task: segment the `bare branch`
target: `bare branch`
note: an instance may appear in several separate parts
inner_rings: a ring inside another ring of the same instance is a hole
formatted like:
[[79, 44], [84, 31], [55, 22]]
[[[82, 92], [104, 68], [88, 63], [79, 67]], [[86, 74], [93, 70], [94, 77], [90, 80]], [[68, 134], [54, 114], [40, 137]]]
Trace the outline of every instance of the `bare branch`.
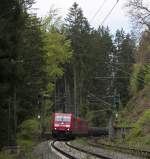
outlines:
[[150, 10], [149, 6], [147, 6], [142, 2], [145, 0], [128, 0], [128, 3], [126, 4], [126, 8], [128, 8], [128, 12], [131, 18], [133, 24], [137, 26], [139, 26], [139, 24], [142, 24], [142, 28], [146, 26], [150, 31]]

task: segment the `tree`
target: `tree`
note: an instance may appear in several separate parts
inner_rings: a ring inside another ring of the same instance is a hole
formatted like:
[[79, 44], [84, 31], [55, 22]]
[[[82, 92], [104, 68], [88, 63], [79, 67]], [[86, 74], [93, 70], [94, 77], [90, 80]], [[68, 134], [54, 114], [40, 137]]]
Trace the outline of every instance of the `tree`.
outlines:
[[[98, 121], [93, 123], [94, 125], [98, 124], [99, 125], [107, 125], [108, 117], [107, 110], [109, 109], [110, 110], [111, 109], [112, 101], [110, 97], [111, 96], [113, 95], [112, 78], [112, 65], [110, 65], [112, 55], [114, 52], [114, 47], [112, 39], [112, 36], [110, 35], [109, 28], [99, 27], [98, 30], [93, 30], [90, 37], [90, 43], [89, 50], [88, 59], [86, 67], [88, 71], [87, 74], [85, 82], [84, 81], [85, 85], [86, 94], [88, 98], [88, 103], [86, 103], [88, 107], [88, 116], [92, 117], [92, 121]], [[103, 117], [101, 118], [97, 118], [98, 114], [100, 114], [98, 115]]]
[[149, 5], [147, 0], [147, 2], [143, 0], [129, 0], [126, 5], [127, 9], [132, 21], [135, 26], [135, 28], [139, 28], [142, 31], [140, 35], [136, 52], [136, 63], [133, 67], [133, 70], [131, 78], [130, 85], [131, 93], [133, 94], [140, 90], [144, 88], [145, 85], [149, 84], [149, 56], [150, 48], [149, 50], [150, 30], [150, 10]]
[[[0, 5], [3, 8], [0, 12], [0, 20], [3, 25], [1, 25], [0, 30], [1, 35], [0, 38], [0, 57], [7, 57], [5, 58], [1, 58], [0, 69], [0, 74], [1, 78], [0, 83], [0, 96], [1, 106], [0, 108], [2, 113], [2, 131], [0, 131], [2, 139], [0, 145], [6, 144], [16, 144], [16, 135], [17, 127], [21, 122], [27, 118], [32, 116], [37, 113], [36, 100], [37, 95], [40, 89], [46, 87], [45, 80], [45, 73], [43, 69], [44, 62], [42, 37], [42, 33], [39, 26], [39, 22], [37, 18], [27, 13], [27, 8], [31, 7], [32, 1], [19, 1], [15, 0], [11, 1], [8, 0], [4, 2], [2, 1]], [[5, 124], [3, 121], [7, 121]]]
[[136, 27], [139, 26], [139, 28], [143, 27], [141, 28], [147, 27], [148, 30], [150, 30], [150, 8], [147, 6], [150, 6], [143, 1], [145, 0], [129, 0], [127, 4], [126, 3], [126, 7], [130, 10], [128, 12], [130, 16], [132, 21], [135, 25]]
[[135, 44], [134, 40], [128, 33], [126, 36], [122, 29], [121, 31], [117, 30], [116, 35], [115, 41], [116, 43], [116, 60], [114, 65], [116, 74], [115, 85], [116, 88], [118, 93], [119, 93], [121, 97], [121, 101], [123, 105], [125, 105], [129, 98], [129, 91], [128, 89], [129, 81], [131, 74], [133, 64], [135, 61]]
[[72, 98], [70, 103], [75, 106], [74, 107], [75, 115], [77, 112], [77, 104], [79, 109], [80, 109], [82, 104], [83, 104], [83, 92], [84, 84], [85, 68], [85, 59], [88, 53], [88, 44], [90, 29], [90, 27], [87, 20], [83, 15], [82, 9], [80, 8], [79, 7], [77, 3], [74, 3], [72, 7], [71, 7], [67, 16], [65, 20], [66, 20], [66, 33], [69, 40], [70, 38], [72, 48], [73, 50], [73, 58], [72, 65], [68, 67], [67, 65], [66, 68], [67, 72], [70, 72], [70, 75], [68, 76], [72, 77], [67, 79], [67, 80], [70, 86], [70, 90]]
[[[13, 138], [15, 128], [15, 124], [13, 116], [14, 109], [12, 109], [13, 103], [15, 103], [15, 100], [13, 100], [15, 96], [14, 82], [16, 78], [16, 66], [15, 62], [18, 61], [17, 54], [17, 49], [18, 43], [20, 39], [20, 34], [22, 27], [24, 23], [24, 19], [22, 19], [22, 12], [21, 5], [18, 1], [14, 0], [11, 1], [9, 0], [5, 1], [1, 1], [0, 4], [0, 21], [2, 25], [0, 27], [0, 57], [4, 57], [6, 58], [1, 58], [0, 67], [0, 78], [1, 76], [0, 85], [0, 100], [1, 104], [0, 111], [2, 112], [1, 117], [2, 120], [0, 120], [2, 126], [1, 128], [2, 130], [0, 131], [1, 135], [1, 143], [0, 145], [2, 145], [9, 142]], [[7, 122], [2, 122], [4, 121], [9, 121]], [[9, 134], [8, 136], [5, 134]], [[7, 127], [8, 124], [8, 129]]]
[[142, 89], [147, 85], [149, 85], [149, 69], [150, 53], [150, 43], [149, 45], [150, 37], [150, 32], [147, 30], [145, 30], [142, 34], [140, 39], [139, 44], [136, 51], [136, 63], [133, 68], [132, 76], [130, 84], [131, 86], [131, 93], [137, 92]]
[[142, 33], [139, 43], [139, 44], [136, 55], [136, 59], [137, 63], [144, 64], [148, 64], [150, 61], [150, 46], [149, 42], [150, 40], [150, 31], [146, 30]]
[[[58, 77], [62, 76], [63, 72], [63, 68], [62, 65], [71, 58], [70, 42], [65, 38], [64, 34], [58, 26], [58, 22], [56, 28], [56, 21], [50, 18], [54, 17], [47, 17], [44, 24], [35, 16], [28, 13], [28, 9], [32, 6], [33, 1], [19, 1], [15, 0], [11, 1], [7, 0], [6, 3], [4, 1], [0, 2], [0, 7], [4, 8], [2, 13], [0, 10], [0, 22], [4, 23], [0, 27], [0, 71], [0, 100], [1, 104], [0, 108], [1, 116], [0, 124], [1, 122], [0, 138], [1, 136], [0, 146], [7, 144], [16, 144], [16, 136], [17, 128], [21, 123], [27, 119], [30, 119], [38, 115], [45, 104], [41, 102], [42, 105], [38, 105], [38, 98], [39, 94], [52, 93], [53, 87], [53, 81]], [[48, 111], [50, 111], [50, 105]]]
[[45, 48], [44, 46], [46, 53], [45, 57], [46, 63], [46, 71], [48, 75], [49, 82], [48, 83], [48, 88], [47, 92], [51, 93], [55, 90], [57, 93], [57, 81], [64, 76], [64, 65], [70, 61], [72, 57], [72, 50], [70, 45], [70, 41], [68, 40], [67, 39], [64, 33], [63, 22], [62, 24], [61, 17], [57, 15], [57, 10], [51, 8], [49, 15], [44, 18], [42, 24], [43, 22], [42, 30], [43, 28], [44, 36], [44, 40]]

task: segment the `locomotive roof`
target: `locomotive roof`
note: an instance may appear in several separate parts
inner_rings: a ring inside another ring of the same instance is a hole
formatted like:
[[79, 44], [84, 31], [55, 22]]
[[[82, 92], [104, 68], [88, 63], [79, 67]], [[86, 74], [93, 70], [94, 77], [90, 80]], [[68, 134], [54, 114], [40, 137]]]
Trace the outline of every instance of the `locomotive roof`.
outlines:
[[[54, 116], [71, 116], [71, 117], [75, 115], [72, 113], [53, 113]], [[80, 121], [87, 121], [85, 120], [84, 119], [80, 117], [76, 117], [77, 120]]]
[[54, 113], [55, 116], [72, 116], [74, 114], [70, 113]]

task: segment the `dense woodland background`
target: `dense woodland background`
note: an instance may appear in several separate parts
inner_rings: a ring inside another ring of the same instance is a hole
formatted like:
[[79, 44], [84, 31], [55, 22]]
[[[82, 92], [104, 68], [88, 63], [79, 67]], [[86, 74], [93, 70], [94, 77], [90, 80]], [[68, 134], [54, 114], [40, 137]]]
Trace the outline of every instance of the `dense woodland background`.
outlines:
[[[132, 19], [133, 26], [137, 25], [137, 30], [131, 33], [125, 33], [123, 29], [117, 30], [114, 36], [110, 31], [108, 27], [100, 26], [96, 29], [91, 27], [78, 4], [74, 3], [68, 12], [64, 22], [59, 15], [57, 9], [51, 8], [48, 15], [43, 18], [37, 18], [37, 16], [31, 13], [33, 0], [1, 0], [0, 5], [0, 97], [0, 147], [7, 145], [24, 144], [26, 139], [32, 139], [38, 137], [39, 133], [43, 133], [48, 131], [50, 116], [53, 111], [73, 112], [75, 115], [82, 116], [88, 120], [91, 125], [96, 126], [107, 127], [109, 118], [111, 111], [117, 112], [125, 108], [128, 101], [140, 90], [150, 84], [150, 67], [149, 63], [150, 51], [150, 25], [149, 16], [150, 12], [149, 8], [145, 7], [141, 0], [130, 0], [126, 6]], [[37, 118], [40, 114], [40, 119]]]

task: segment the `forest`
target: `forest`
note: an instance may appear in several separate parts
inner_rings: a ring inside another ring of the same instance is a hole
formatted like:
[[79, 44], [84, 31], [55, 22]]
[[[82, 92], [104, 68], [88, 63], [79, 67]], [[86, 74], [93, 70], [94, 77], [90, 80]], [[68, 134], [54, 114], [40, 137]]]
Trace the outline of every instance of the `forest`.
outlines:
[[52, 112], [72, 112], [77, 116], [81, 116], [88, 120], [92, 126], [96, 126], [107, 127], [110, 115], [113, 112], [117, 113], [125, 108], [129, 100], [141, 90], [150, 84], [150, 23], [149, 18], [150, 10], [142, 2], [142, 0], [128, 0], [126, 6], [133, 25], [137, 29], [129, 33], [125, 33], [123, 29], [117, 29], [113, 35], [108, 27], [100, 26], [97, 29], [92, 27], [78, 4], [74, 3], [70, 8], [64, 20], [60, 17], [58, 9], [52, 8], [50, 9], [48, 14], [42, 18], [38, 18], [36, 14], [31, 13], [33, 0], [1, 0], [0, 5], [0, 96], [0, 149], [8, 145], [25, 145], [30, 143], [30, 140], [37, 139], [39, 135], [49, 131], [49, 123]]

